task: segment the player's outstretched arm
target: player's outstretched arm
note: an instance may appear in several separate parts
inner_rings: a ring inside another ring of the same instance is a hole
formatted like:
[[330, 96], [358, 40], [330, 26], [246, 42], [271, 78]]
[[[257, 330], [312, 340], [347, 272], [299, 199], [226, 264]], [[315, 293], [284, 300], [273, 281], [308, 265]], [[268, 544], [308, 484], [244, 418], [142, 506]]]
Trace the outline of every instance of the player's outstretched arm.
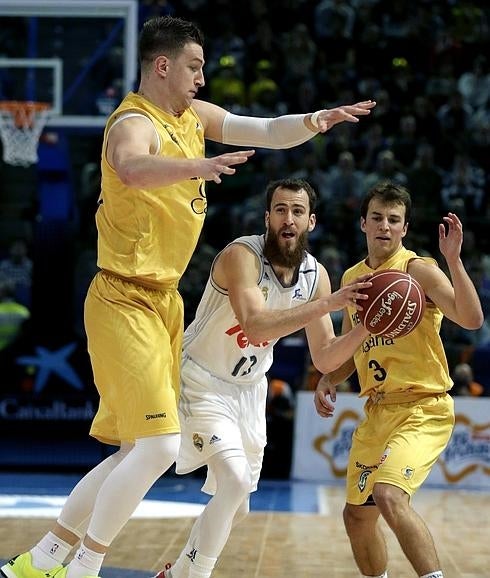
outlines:
[[320, 132], [325, 132], [340, 122], [358, 122], [360, 117], [368, 115], [376, 105], [375, 101], [365, 101], [350, 105], [344, 105], [331, 109], [325, 109], [313, 113], [284, 115], [273, 118], [262, 118], [249, 116], [235, 115], [218, 106], [208, 102], [195, 100], [193, 105], [202, 121], [206, 138], [214, 141], [237, 146], [258, 147], [273, 149], [287, 149], [304, 143]]
[[171, 185], [180, 181], [198, 177], [208, 181], [220, 183], [222, 175], [233, 175], [236, 171], [235, 166], [246, 163], [250, 157], [254, 154], [255, 150], [238, 150], [208, 158], [181, 158], [165, 157], [155, 154], [158, 147], [158, 143], [155, 130], [151, 121], [142, 115], [126, 118], [114, 126], [109, 133], [106, 154], [107, 160], [117, 173], [122, 182], [129, 186], [149, 188]]
[[[279, 310], [266, 309], [263, 295], [257, 284], [259, 271], [257, 258], [253, 252], [245, 246], [235, 243], [224, 249], [216, 261], [212, 277], [220, 287], [227, 290], [231, 305], [243, 331], [251, 343], [259, 343], [283, 337], [307, 326], [307, 333], [314, 364], [317, 351], [321, 352], [335, 336], [331, 324], [328, 312], [340, 309], [347, 305], [356, 306], [356, 300], [362, 301], [362, 290], [372, 284], [359, 278], [339, 294], [331, 295], [329, 278], [324, 267], [320, 265], [319, 272], [320, 279], [316, 299], [292, 308]], [[339, 345], [337, 346], [339, 357], [343, 354]], [[332, 366], [322, 364], [319, 369]], [[365, 331], [362, 326], [358, 330]], [[315, 347], [310, 346], [315, 341]]]

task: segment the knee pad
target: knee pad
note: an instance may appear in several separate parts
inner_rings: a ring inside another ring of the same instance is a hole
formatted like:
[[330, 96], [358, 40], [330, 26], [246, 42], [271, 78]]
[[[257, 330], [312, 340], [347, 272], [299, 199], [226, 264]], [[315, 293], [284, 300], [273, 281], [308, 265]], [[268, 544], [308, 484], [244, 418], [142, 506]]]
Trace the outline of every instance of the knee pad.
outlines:
[[137, 458], [139, 463], [143, 463], [148, 466], [153, 465], [164, 468], [164, 472], [174, 463], [177, 457], [180, 444], [180, 434], [168, 434], [136, 439], [134, 448], [130, 452], [132, 458]]
[[249, 464], [242, 450], [226, 450], [214, 456], [210, 464], [210, 467], [216, 480], [219, 489], [231, 492], [237, 495], [248, 496], [252, 489], [252, 477]]

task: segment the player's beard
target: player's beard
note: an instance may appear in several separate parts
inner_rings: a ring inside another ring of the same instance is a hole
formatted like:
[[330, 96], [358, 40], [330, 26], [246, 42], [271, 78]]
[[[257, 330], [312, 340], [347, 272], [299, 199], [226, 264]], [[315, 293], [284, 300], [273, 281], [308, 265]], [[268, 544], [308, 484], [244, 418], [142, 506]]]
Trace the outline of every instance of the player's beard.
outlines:
[[270, 263], [281, 267], [294, 268], [298, 267], [301, 263], [304, 257], [305, 252], [308, 248], [308, 234], [306, 231], [300, 234], [295, 245], [290, 247], [285, 245], [281, 246], [279, 242], [279, 235], [274, 231], [269, 228], [266, 236], [264, 250], [264, 255]]

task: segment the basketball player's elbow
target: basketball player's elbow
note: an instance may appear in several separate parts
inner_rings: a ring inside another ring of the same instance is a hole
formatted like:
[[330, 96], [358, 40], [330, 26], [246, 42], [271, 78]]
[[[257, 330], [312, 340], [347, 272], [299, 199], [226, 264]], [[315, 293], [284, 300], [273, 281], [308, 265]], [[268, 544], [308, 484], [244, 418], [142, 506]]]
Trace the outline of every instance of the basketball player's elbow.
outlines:
[[471, 314], [467, 313], [464, 320], [460, 324], [464, 329], [469, 330], [477, 330], [481, 328], [484, 322], [484, 315], [481, 309], [478, 311], [476, 311]]
[[271, 338], [270, 332], [265, 331], [252, 323], [250, 324], [245, 324], [242, 328], [244, 334], [249, 343], [253, 345], [258, 345], [265, 342], [269, 341]]
[[[339, 363], [331, 363], [322, 362], [318, 363], [314, 363], [315, 367], [319, 371], [323, 374], [329, 374], [337, 370], [342, 365]], [[323, 360], [326, 361], [328, 360]]]
[[121, 181], [125, 186], [134, 188], [137, 187], [141, 187], [147, 185], [148, 183], [143, 182], [144, 180], [143, 176], [137, 168], [133, 167], [129, 164], [120, 167], [117, 171], [118, 176]]
[[312, 354], [312, 361], [315, 368], [323, 374], [328, 374], [338, 369], [342, 364], [341, 360], [336, 360], [333, 356], [323, 353], [322, 355], [314, 356]]
[[347, 357], [344, 348], [339, 351], [333, 350], [327, 347], [328, 348], [323, 348], [315, 354], [311, 354], [312, 361], [315, 367], [323, 374], [329, 374], [332, 378], [331, 383], [337, 384], [348, 378], [355, 371], [355, 366], [353, 357]]
[[257, 345], [262, 344], [278, 337], [274, 328], [274, 321], [262, 310], [259, 310], [240, 316], [240, 325], [245, 336], [248, 342], [253, 345]]

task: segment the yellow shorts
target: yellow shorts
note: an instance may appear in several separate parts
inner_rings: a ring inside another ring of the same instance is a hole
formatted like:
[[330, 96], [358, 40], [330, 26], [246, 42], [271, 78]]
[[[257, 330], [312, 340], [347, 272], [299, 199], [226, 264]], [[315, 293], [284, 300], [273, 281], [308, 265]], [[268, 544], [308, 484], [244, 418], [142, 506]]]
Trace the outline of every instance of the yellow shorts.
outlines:
[[356, 429], [353, 435], [346, 480], [347, 503], [357, 505], [364, 504], [370, 497], [375, 483], [387, 483], [401, 488], [411, 497], [424, 482], [433, 466], [449, 441], [454, 425], [454, 401], [448, 393], [426, 397], [406, 403], [381, 405], [368, 400], [365, 406], [365, 418]]
[[85, 325], [95, 384], [100, 396], [99, 408], [89, 434], [105, 443], [118, 445], [123, 441], [131, 442], [138, 438], [180, 432], [177, 408], [180, 386], [180, 368], [183, 328], [183, 303], [177, 289], [163, 290], [149, 289], [101, 272], [95, 276], [90, 286], [85, 303]]

